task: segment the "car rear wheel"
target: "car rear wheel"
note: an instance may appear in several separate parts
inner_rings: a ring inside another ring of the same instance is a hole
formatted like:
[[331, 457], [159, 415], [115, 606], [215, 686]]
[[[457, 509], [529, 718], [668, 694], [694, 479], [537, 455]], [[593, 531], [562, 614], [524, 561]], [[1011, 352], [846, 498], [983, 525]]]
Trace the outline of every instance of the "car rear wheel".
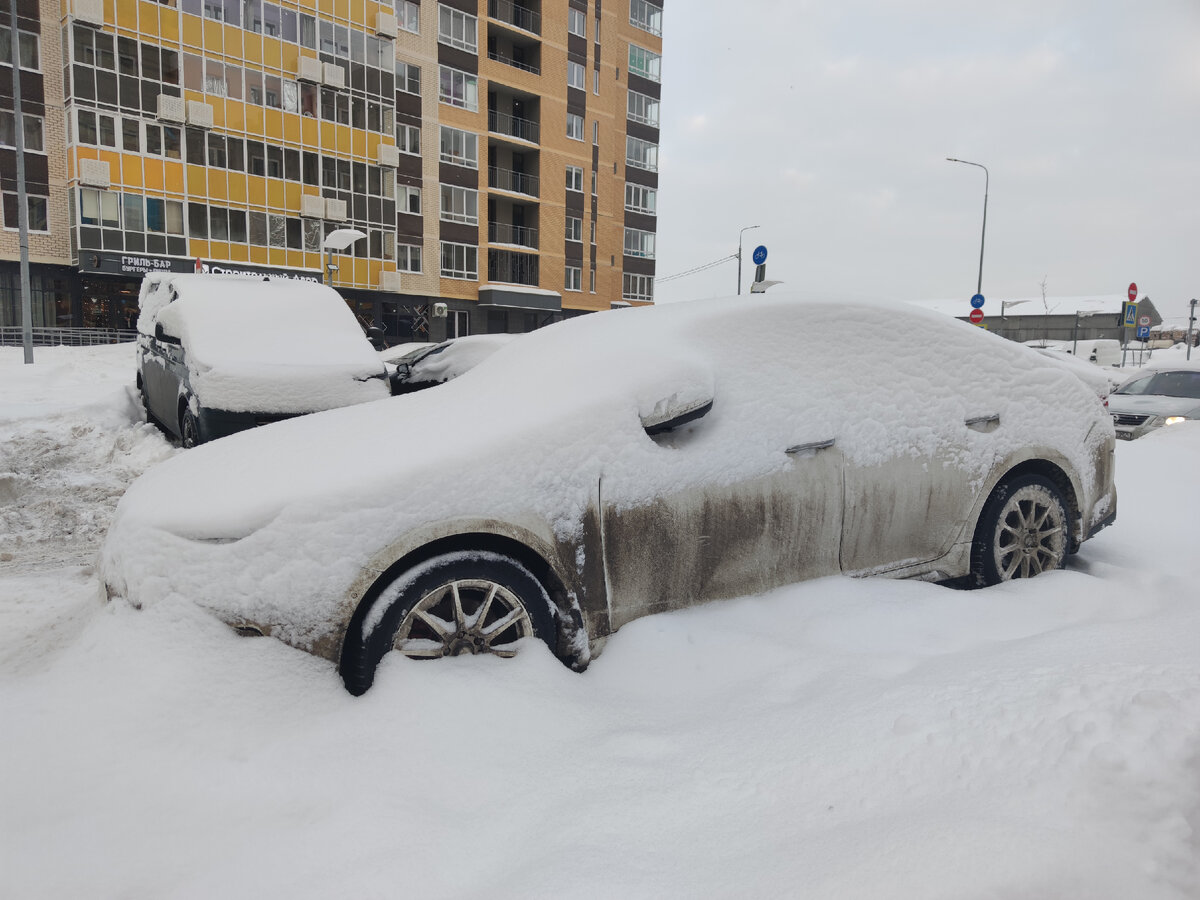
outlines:
[[342, 659], [342, 675], [348, 690], [355, 695], [365, 692], [373, 681], [376, 669], [386, 653], [393, 649], [413, 659], [431, 659], [468, 654], [489, 654], [504, 657], [516, 656], [519, 640], [536, 636], [553, 647], [551, 602], [543, 585], [520, 562], [493, 552], [463, 552], [434, 557], [369, 592], [356, 646], [348, 643]]
[[182, 448], [190, 448], [194, 447], [200, 443], [198, 420], [190, 408], [185, 407], [181, 413], [180, 424], [180, 435]]
[[1020, 578], [1028, 578], [1063, 566], [1069, 547], [1069, 518], [1061, 493], [1051, 481], [1039, 475], [1025, 475], [1002, 483], [989, 499], [980, 520], [973, 549], [973, 570], [981, 584], [989, 585]]

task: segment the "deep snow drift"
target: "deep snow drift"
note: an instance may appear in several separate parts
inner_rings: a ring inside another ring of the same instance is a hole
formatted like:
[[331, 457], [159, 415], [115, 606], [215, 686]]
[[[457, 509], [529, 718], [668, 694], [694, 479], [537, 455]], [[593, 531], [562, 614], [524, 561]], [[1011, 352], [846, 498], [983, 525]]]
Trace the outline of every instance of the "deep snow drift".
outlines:
[[969, 594], [926, 584], [836, 578], [635, 622], [620, 631], [586, 673], [574, 675], [533, 642], [517, 659], [386, 660], [372, 691], [357, 700], [345, 694], [332, 666], [270, 639], [243, 639], [184, 601], [140, 611], [101, 601], [90, 563], [122, 489], [139, 471], [177, 452], [139, 417], [130, 345], [97, 349], [37, 349], [35, 366], [22, 366], [20, 349], [0, 348], [0, 781], [0, 897], [187, 898], [272, 896], [591, 897], [1186, 898], [1200, 896], [1200, 594], [1195, 575], [1195, 524], [1200, 503], [1200, 424], [1187, 423], [1118, 447], [1119, 518], [1060, 573]]

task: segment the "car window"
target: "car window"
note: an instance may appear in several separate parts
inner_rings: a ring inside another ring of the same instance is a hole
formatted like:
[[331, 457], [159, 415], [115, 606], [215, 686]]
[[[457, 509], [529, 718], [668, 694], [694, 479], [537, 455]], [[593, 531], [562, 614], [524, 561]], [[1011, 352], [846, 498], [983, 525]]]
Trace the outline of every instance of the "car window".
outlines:
[[1163, 372], [1154, 376], [1153, 381], [1147, 393], [1166, 396], [1194, 399], [1200, 399], [1200, 372]]
[[1147, 393], [1147, 389], [1155, 377], [1151, 375], [1138, 378], [1119, 387], [1114, 393], [1123, 395]]

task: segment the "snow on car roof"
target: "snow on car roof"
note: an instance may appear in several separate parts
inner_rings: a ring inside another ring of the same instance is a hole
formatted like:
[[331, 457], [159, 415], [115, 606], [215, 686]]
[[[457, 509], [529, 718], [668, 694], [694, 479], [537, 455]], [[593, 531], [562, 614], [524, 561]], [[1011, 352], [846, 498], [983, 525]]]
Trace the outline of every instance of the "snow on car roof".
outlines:
[[444, 343], [434, 350], [413, 362], [409, 381], [447, 381], [462, 375], [490, 356], [517, 336], [513, 334], [482, 334], [459, 337]]

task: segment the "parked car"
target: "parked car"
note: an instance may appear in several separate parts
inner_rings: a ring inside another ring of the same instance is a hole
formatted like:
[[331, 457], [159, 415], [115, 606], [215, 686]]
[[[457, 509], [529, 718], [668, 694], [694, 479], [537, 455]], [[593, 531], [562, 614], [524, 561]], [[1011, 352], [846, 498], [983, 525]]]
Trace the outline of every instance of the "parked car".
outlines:
[[511, 341], [517, 335], [505, 334], [482, 334], [454, 338], [437, 344], [421, 346], [393, 359], [395, 370], [392, 374], [392, 393], [397, 394], [409, 393], [444, 383], [465, 373]]
[[139, 298], [137, 386], [148, 415], [188, 447], [259, 425], [307, 413], [384, 398], [389, 395], [386, 370], [342, 298], [328, 286], [298, 280], [217, 275], [181, 275], [157, 273], [144, 277]]
[[1109, 367], [1101, 367], [1074, 356], [1067, 351], [1048, 348], [1033, 348], [1039, 354], [1054, 361], [1072, 373], [1093, 390], [1102, 401], [1125, 379], [1120, 370]]
[[[339, 409], [236, 436], [159, 464], [130, 485], [117, 510], [99, 564], [107, 593], [140, 607], [171, 597], [187, 597], [246, 634], [266, 634], [337, 663], [351, 693], [366, 691], [388, 650], [423, 659], [469, 653], [513, 654], [521, 638], [540, 638], [567, 665], [582, 670], [612, 632], [638, 617], [838, 573], [990, 584], [1053, 570], [1116, 515], [1113, 424], [1099, 401], [1075, 376], [1034, 352], [949, 318], [899, 304], [819, 303], [782, 293], [596, 313], [524, 336], [444, 386], [364, 408]], [[855, 342], [813, 343], [810, 335], [843, 333], [853, 327]]]
[[1171, 367], [1142, 373], [1127, 381], [1109, 396], [1108, 409], [1113, 418], [1117, 437], [1124, 440], [1132, 440], [1160, 427], [1172, 425], [1191, 419], [1200, 419], [1200, 368]]

